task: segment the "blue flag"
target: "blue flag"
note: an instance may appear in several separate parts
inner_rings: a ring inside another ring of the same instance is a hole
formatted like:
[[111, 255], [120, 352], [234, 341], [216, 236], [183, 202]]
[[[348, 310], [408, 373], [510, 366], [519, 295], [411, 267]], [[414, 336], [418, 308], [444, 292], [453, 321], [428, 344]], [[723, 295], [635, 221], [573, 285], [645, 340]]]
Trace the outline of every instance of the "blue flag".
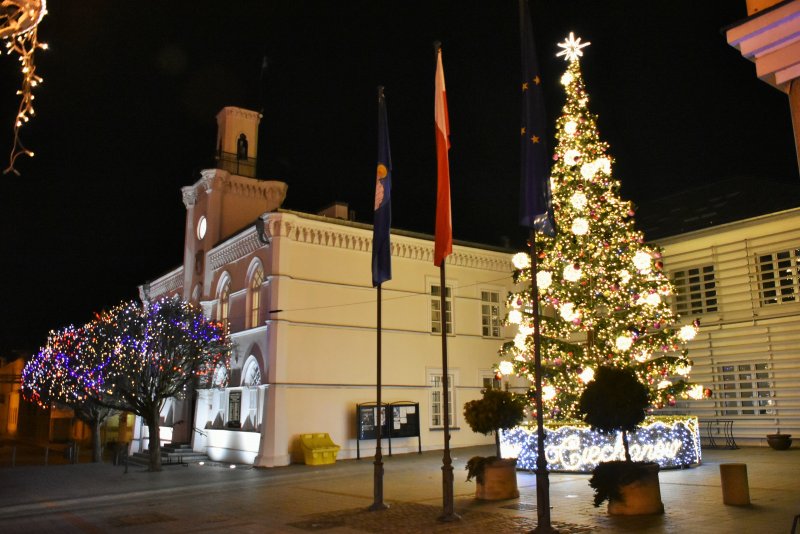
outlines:
[[388, 128], [387, 112], [383, 87], [378, 88], [378, 156], [375, 193], [372, 265], [372, 279], [374, 288], [383, 282], [391, 279], [391, 253], [390, 238], [391, 216], [391, 159]]
[[549, 236], [555, 235], [555, 225], [549, 179], [550, 164], [547, 156], [546, 135], [546, 124], [543, 92], [535, 49], [531, 23], [526, 0], [519, 0], [521, 53], [522, 61], [522, 78], [521, 157], [520, 218], [520, 225], [535, 229]]

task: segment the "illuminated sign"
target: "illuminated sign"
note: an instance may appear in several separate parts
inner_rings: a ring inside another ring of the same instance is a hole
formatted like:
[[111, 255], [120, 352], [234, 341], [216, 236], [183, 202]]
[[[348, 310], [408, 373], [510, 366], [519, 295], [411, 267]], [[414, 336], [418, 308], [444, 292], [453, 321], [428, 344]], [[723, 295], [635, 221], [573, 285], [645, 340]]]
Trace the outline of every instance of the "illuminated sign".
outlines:
[[[656, 462], [662, 468], [676, 468], [692, 466], [701, 463], [701, 451], [698, 419], [690, 416], [672, 417], [652, 417], [634, 433], [628, 433], [629, 449], [633, 461]], [[601, 462], [625, 459], [621, 433], [605, 435], [591, 430], [588, 426], [581, 423], [571, 424], [552, 423], [545, 425], [545, 452], [549, 471], [582, 472], [591, 472], [596, 465]], [[518, 469], [535, 470], [537, 442], [536, 426], [521, 426], [501, 432], [501, 452], [503, 457], [509, 458], [516, 457]]]

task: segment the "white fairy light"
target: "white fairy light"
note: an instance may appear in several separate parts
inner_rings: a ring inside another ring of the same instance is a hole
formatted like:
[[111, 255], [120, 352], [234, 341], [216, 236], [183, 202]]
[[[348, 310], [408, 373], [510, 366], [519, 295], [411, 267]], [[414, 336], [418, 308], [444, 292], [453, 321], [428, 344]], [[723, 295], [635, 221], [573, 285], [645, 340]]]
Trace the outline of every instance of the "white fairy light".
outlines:
[[531, 264], [530, 256], [526, 253], [522, 252], [519, 252], [512, 257], [512, 263], [516, 269], [522, 269], [529, 268]]
[[591, 44], [590, 42], [582, 43], [580, 37], [576, 39], [573, 32], [570, 32], [568, 37], [565, 39], [563, 43], [558, 43], [558, 46], [563, 49], [555, 55], [558, 57], [564, 56], [564, 59], [571, 62], [576, 60], [583, 55], [582, 49]]
[[576, 235], [584, 235], [588, 233], [589, 229], [589, 223], [587, 219], [581, 218], [576, 218], [573, 222], [571, 229], [572, 233]]

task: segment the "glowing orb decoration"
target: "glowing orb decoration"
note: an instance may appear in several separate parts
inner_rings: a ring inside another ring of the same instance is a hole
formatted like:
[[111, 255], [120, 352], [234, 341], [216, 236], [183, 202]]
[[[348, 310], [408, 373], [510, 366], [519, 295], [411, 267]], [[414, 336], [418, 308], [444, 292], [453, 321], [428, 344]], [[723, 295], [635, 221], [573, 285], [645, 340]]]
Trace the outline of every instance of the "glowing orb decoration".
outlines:
[[531, 262], [530, 257], [527, 253], [519, 252], [512, 257], [512, 263], [516, 269], [525, 269], [531, 267]]
[[630, 349], [634, 341], [632, 337], [628, 335], [622, 335], [616, 338], [615, 344], [618, 350], [622, 351], [626, 351]]
[[687, 394], [691, 399], [698, 400], [702, 400], [704, 396], [704, 387], [700, 384], [696, 384], [691, 387], [687, 392]]
[[508, 323], [513, 324], [519, 324], [522, 320], [522, 313], [518, 310], [514, 309], [509, 311], [507, 319]]
[[645, 351], [644, 351], [634, 355], [634, 359], [639, 362], [645, 362], [649, 360], [651, 356], [651, 354]]
[[560, 82], [561, 80], [562, 85], [568, 86], [574, 79], [574, 77], [571, 72], [567, 71], [562, 76]]
[[691, 325], [686, 325], [681, 327], [678, 333], [678, 336], [682, 341], [687, 342], [695, 338], [697, 333], [697, 329]]
[[611, 162], [609, 158], [605, 157], [602, 157], [595, 160], [594, 163], [595, 167], [606, 175], [611, 175]]
[[[685, 364], [680, 364], [675, 368], [675, 373], [680, 376], [688, 376], [691, 371], [692, 367], [691, 365]], [[702, 392], [702, 387], [701, 390]]]
[[526, 339], [527, 341], [527, 336], [522, 333], [516, 333], [514, 340], [514, 344], [517, 349], [521, 351], [527, 350]]
[[620, 282], [624, 285], [628, 283], [630, 281], [631, 277], [630, 273], [626, 270], [623, 270], [619, 272], [619, 274]]
[[571, 149], [567, 150], [564, 156], [564, 161], [567, 165], [572, 166], [576, 165], [579, 157], [580, 159], [581, 153], [577, 150]]
[[499, 362], [498, 368], [499, 372], [503, 375], [507, 376], [513, 374], [514, 370], [513, 363], [509, 361], [504, 361]]
[[659, 305], [661, 301], [661, 296], [657, 293], [649, 293], [644, 299], [646, 304], [654, 307]]
[[577, 210], [583, 210], [587, 205], [587, 199], [586, 195], [581, 192], [575, 192], [570, 198], [570, 202], [573, 208]]
[[564, 126], [564, 130], [567, 134], [572, 135], [576, 134], [577, 128], [577, 124], [576, 122], [571, 120], [567, 122]]
[[633, 258], [633, 263], [637, 270], [644, 273], [649, 272], [651, 269], [652, 258], [650, 254], [644, 251], [637, 251]]
[[586, 180], [590, 180], [594, 178], [596, 174], [597, 170], [595, 163], [585, 163], [581, 165], [580, 173], [582, 177]]
[[528, 326], [528, 325], [524, 323], [520, 323], [518, 327], [518, 331], [523, 334], [527, 336], [533, 334], [535, 330], [532, 326]]
[[578, 281], [581, 277], [581, 269], [574, 266], [574, 265], [570, 264], [564, 268], [563, 273], [563, 278], [571, 282]]
[[658, 383], [657, 388], [658, 389], [660, 390], [665, 389], [671, 386], [672, 382], [669, 380], [663, 380]]
[[580, 314], [577, 310], [576, 312], [574, 303], [565, 303], [560, 306], [559, 311], [562, 318], [566, 321], [571, 322], [575, 320], [580, 318]]
[[551, 385], [546, 385], [542, 387], [542, 400], [547, 401], [551, 400], [555, 398], [557, 393], [555, 387]]
[[587, 219], [581, 218], [576, 218], [573, 222], [571, 229], [572, 233], [576, 235], [582, 236], [587, 234], [589, 230], [589, 223]]
[[587, 367], [579, 374], [579, 378], [585, 383], [587, 383], [593, 380], [595, 375], [595, 373], [593, 369]]
[[537, 273], [536, 279], [537, 281], [537, 287], [540, 289], [546, 289], [550, 287], [552, 283], [552, 274], [547, 271], [541, 271]]
[[17, 54], [23, 79], [21, 89], [16, 92], [20, 97], [20, 102], [15, 120], [13, 146], [11, 152], [9, 166], [5, 169], [4, 173], [12, 172], [19, 175], [14, 166], [17, 157], [24, 154], [32, 158], [33, 152], [25, 148], [19, 138], [19, 130], [35, 113], [33, 105], [34, 96], [32, 90], [43, 82], [43, 78], [36, 74], [36, 69], [34, 61], [34, 52], [38, 49], [47, 49], [47, 45], [38, 41], [37, 30], [40, 22], [47, 12], [46, 0], [2, 0], [0, 12], [0, 38], [4, 39], [7, 54]]
[[[701, 450], [698, 418], [691, 416], [671, 416], [667, 417], [648, 417], [644, 424], [638, 428], [637, 432], [628, 434], [630, 453], [633, 461], [655, 462], [662, 468], [685, 468], [701, 464]], [[625, 459], [621, 433], [606, 435], [593, 431], [582, 422], [571, 423], [549, 423], [545, 425], [545, 452], [548, 471], [589, 473], [601, 462]], [[536, 469], [537, 445], [537, 426], [520, 426], [507, 430], [500, 430], [501, 453], [503, 457], [517, 457], [517, 469], [532, 470]]]

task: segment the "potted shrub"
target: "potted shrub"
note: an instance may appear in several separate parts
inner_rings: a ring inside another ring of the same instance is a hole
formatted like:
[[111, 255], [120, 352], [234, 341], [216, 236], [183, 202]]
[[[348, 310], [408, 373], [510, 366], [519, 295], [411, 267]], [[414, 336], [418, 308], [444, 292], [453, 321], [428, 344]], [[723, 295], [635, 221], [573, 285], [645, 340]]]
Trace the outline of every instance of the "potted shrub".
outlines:
[[776, 434], [767, 434], [767, 441], [769, 446], [775, 450], [786, 450], [790, 448], [792, 442], [791, 438], [791, 434], [781, 434], [779, 427]]
[[654, 463], [633, 462], [629, 453], [628, 432], [634, 432], [645, 418], [646, 410], [650, 403], [648, 389], [639, 382], [633, 370], [603, 366], [598, 369], [593, 380], [587, 386], [580, 398], [578, 408], [584, 420], [594, 430], [607, 434], [621, 432], [625, 457], [624, 461], [603, 462], [596, 467], [589, 482], [591, 487], [595, 490], [594, 505], [598, 506], [608, 499], [608, 513], [615, 515], [634, 515], [663, 513], [658, 476], [658, 465]]
[[524, 397], [505, 390], [486, 389], [482, 391], [482, 398], [467, 402], [464, 406], [464, 418], [473, 431], [487, 435], [494, 432], [495, 436], [496, 456], [483, 457], [475, 456], [468, 461], [466, 468], [468, 472], [467, 481], [476, 478], [476, 498], [487, 500], [499, 500], [519, 497], [516, 479], [516, 459], [502, 459], [500, 449], [499, 430], [513, 428], [523, 420], [526, 401]]

